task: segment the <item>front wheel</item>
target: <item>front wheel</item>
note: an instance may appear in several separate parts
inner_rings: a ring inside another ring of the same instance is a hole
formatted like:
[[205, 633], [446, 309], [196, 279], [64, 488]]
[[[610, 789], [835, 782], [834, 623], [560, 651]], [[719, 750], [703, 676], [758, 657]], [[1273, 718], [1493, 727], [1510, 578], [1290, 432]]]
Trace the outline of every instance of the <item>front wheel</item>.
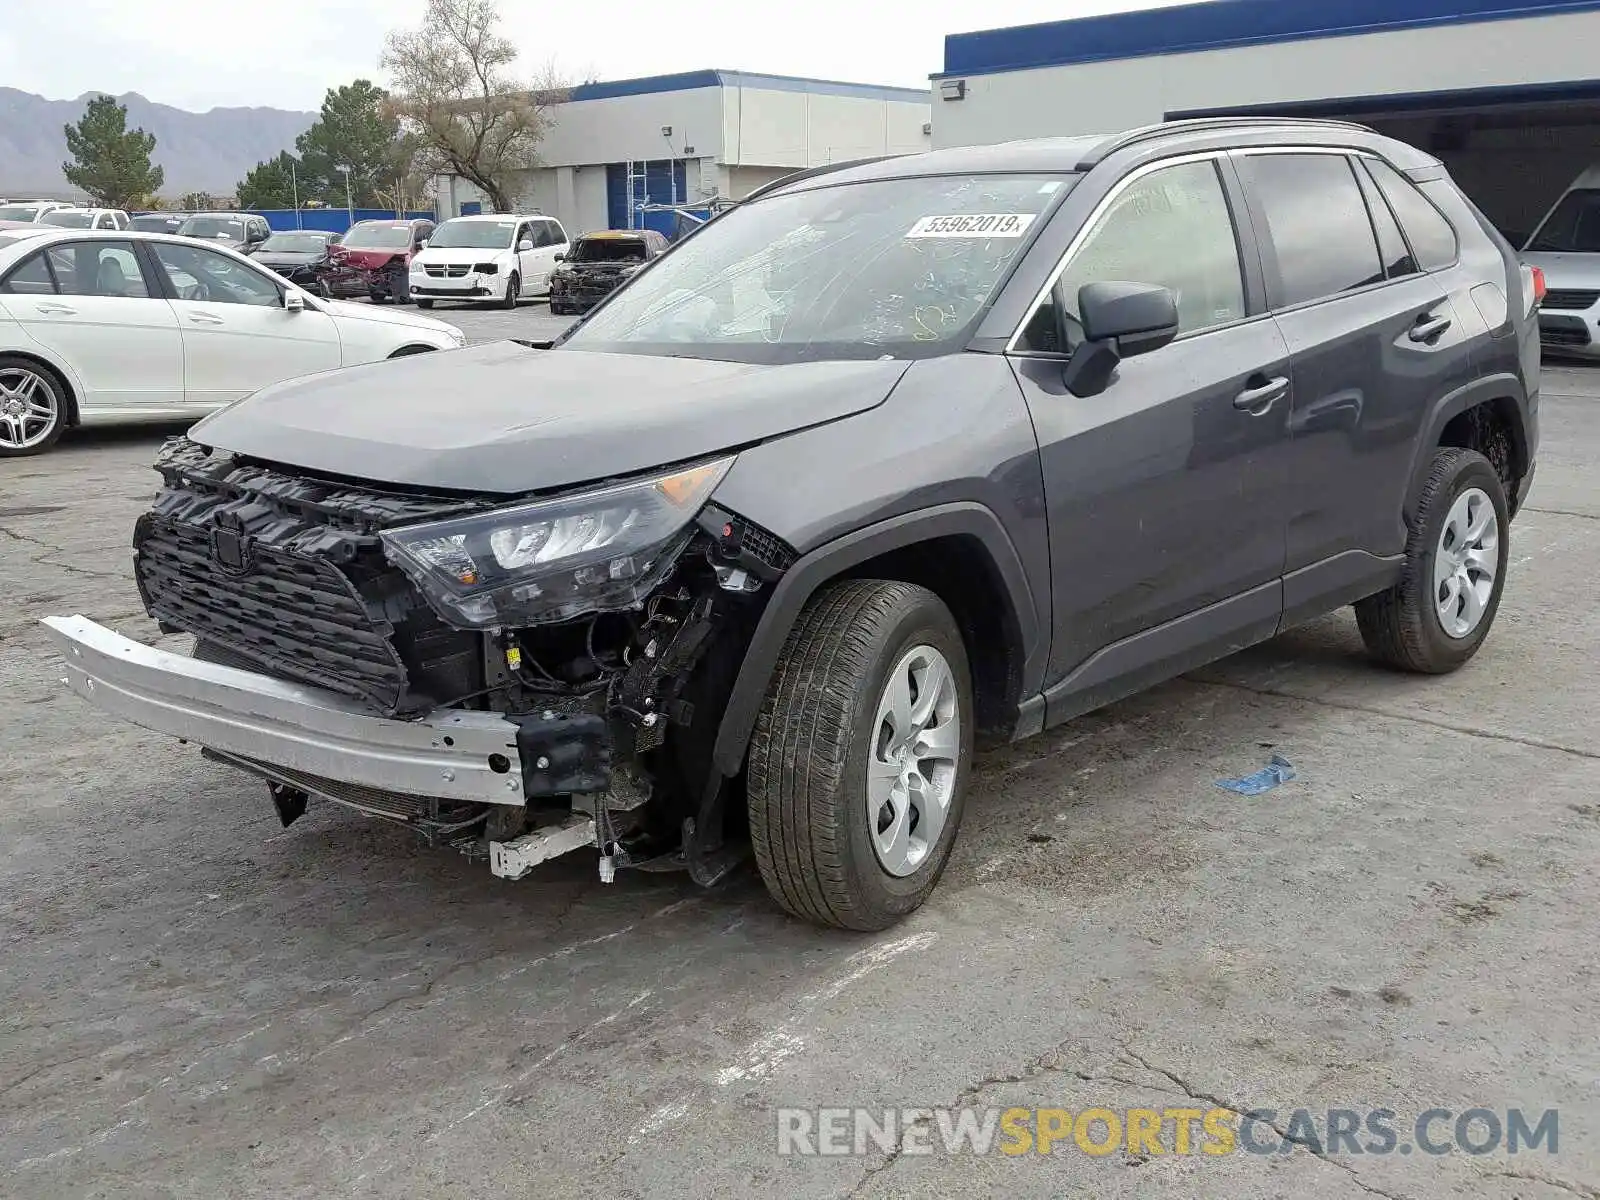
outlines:
[[512, 273], [507, 280], [505, 293], [501, 301], [502, 307], [508, 310], [515, 309], [518, 303], [520, 292], [520, 278], [518, 274]]
[[1359, 629], [1371, 655], [1390, 666], [1419, 673], [1442, 674], [1457, 670], [1475, 655], [1492, 627], [1502, 595], [1509, 554], [1509, 514], [1501, 479], [1484, 455], [1469, 449], [1446, 447], [1437, 450], [1422, 488], [1410, 532], [1400, 581], [1388, 590], [1358, 602], [1355, 607]]
[[415, 301], [417, 307], [422, 310], [429, 310], [433, 308], [435, 302], [430, 298], [417, 298]]
[[972, 754], [973, 706], [968, 658], [959, 630], [944, 603], [928, 589], [900, 582], [851, 580], [826, 587], [808, 602], [782, 652], [752, 736], [748, 773], [749, 830], [758, 867], [769, 892], [788, 912], [820, 925], [867, 931], [884, 929], [922, 905], [944, 871], [961, 820]]

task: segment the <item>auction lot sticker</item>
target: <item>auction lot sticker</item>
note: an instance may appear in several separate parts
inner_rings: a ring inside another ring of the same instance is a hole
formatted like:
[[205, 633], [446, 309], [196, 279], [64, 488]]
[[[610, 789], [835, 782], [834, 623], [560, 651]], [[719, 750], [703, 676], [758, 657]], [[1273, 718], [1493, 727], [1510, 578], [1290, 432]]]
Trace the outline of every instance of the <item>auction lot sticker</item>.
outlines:
[[929, 216], [919, 219], [906, 234], [905, 238], [1019, 238], [1028, 229], [1035, 218], [1035, 214], [1023, 213], [1019, 214], [982, 214]]

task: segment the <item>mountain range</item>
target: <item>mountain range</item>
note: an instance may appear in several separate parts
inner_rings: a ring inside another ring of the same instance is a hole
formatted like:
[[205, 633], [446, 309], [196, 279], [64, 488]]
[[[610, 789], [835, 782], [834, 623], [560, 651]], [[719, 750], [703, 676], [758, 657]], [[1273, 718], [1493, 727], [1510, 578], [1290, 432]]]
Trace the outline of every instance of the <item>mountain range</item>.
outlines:
[[[158, 139], [152, 158], [166, 170], [162, 195], [175, 198], [193, 190], [228, 196], [251, 167], [294, 147], [295, 139], [315, 121], [317, 114], [264, 107], [212, 109], [201, 114], [150, 101], [136, 92], [116, 97], [127, 109], [127, 128], [141, 127]], [[72, 197], [76, 194], [62, 175], [61, 164], [68, 159], [63, 127], [77, 122], [95, 93], [60, 101], [0, 86], [0, 196]]]

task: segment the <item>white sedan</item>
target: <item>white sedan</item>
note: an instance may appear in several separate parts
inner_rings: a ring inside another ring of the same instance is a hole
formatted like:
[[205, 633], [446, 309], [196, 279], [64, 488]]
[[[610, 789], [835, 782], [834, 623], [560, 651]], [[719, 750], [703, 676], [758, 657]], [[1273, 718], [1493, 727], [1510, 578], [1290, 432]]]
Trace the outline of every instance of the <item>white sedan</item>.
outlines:
[[315, 298], [231, 250], [162, 234], [53, 229], [46, 233], [0, 230], [0, 457], [40, 453], [53, 445], [67, 427], [95, 423], [196, 418], [274, 383], [297, 376], [465, 344], [465, 335], [451, 325], [412, 312]]

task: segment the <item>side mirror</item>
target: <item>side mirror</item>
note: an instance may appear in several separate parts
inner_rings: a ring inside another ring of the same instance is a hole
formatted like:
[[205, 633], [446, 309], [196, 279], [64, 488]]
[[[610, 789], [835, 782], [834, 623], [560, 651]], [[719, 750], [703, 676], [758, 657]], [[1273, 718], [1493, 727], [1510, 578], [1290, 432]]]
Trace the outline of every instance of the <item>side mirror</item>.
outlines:
[[305, 308], [304, 297], [297, 291], [291, 289], [285, 291], [283, 302], [283, 308], [288, 313], [294, 314], [303, 312]]
[[556, 253], [554, 256], [554, 261], [560, 262], [566, 260], [567, 256], [565, 253]]
[[1120, 360], [1164, 348], [1178, 335], [1179, 327], [1175, 293], [1165, 287], [1127, 282], [1097, 282], [1084, 285], [1080, 290], [1077, 303], [1085, 339], [1075, 348], [1063, 374], [1068, 390], [1078, 397], [1096, 396], [1106, 389]]
[[534, 244], [532, 240], [528, 238], [522, 238], [517, 244], [516, 248], [518, 252], [526, 252], [534, 249]]
[[427, 248], [429, 244], [429, 239], [424, 238], [418, 240], [415, 245], [415, 249], [419, 251]]

